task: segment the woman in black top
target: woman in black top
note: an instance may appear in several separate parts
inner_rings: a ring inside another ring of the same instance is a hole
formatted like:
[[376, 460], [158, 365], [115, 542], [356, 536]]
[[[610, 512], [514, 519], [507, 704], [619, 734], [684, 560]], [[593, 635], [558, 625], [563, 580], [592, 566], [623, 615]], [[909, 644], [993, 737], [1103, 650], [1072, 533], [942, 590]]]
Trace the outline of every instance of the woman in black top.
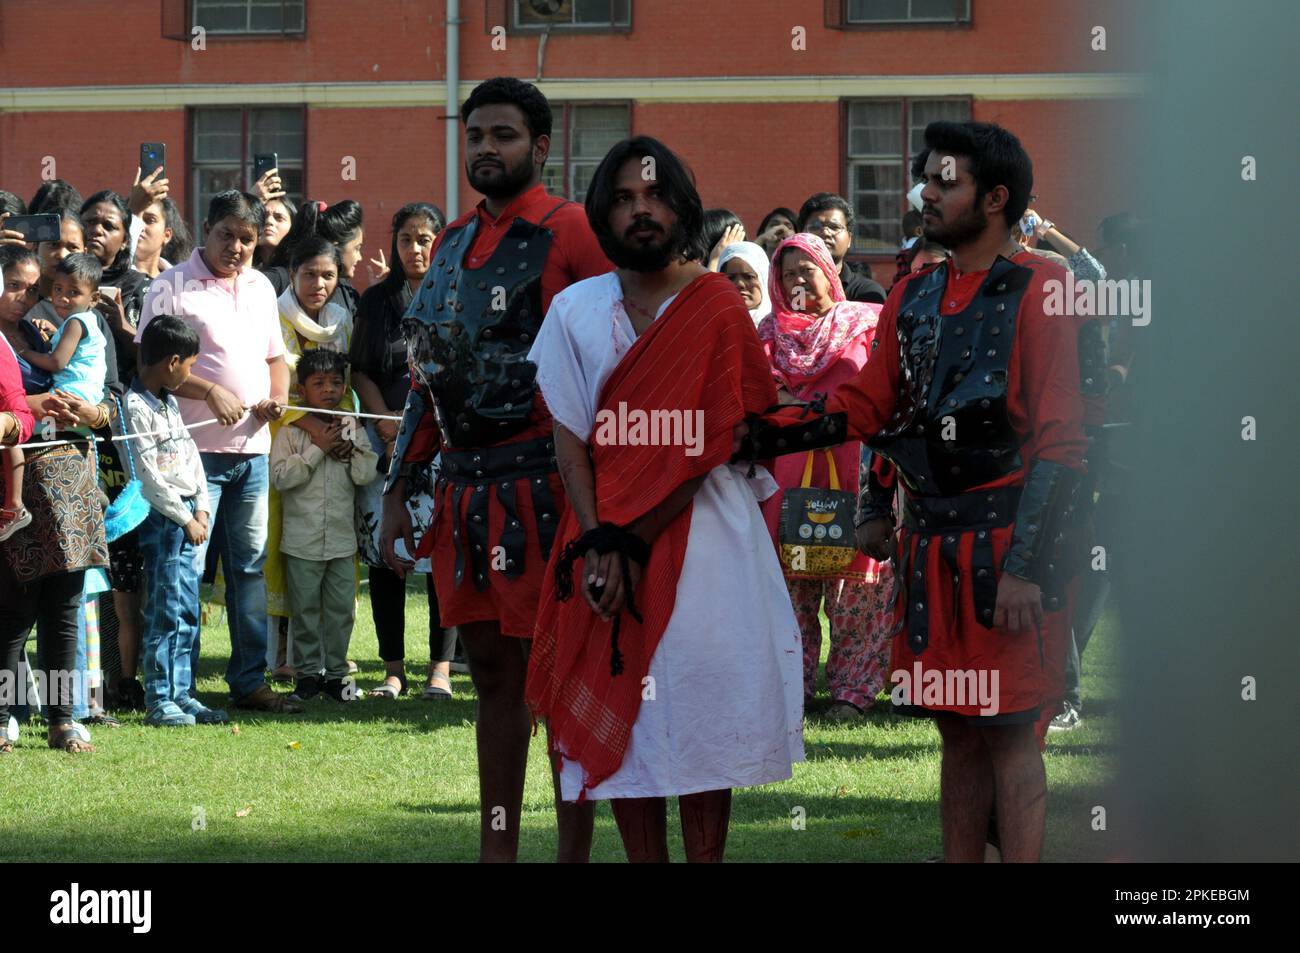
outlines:
[[85, 231], [86, 251], [94, 255], [104, 267], [99, 288], [117, 288], [121, 294], [116, 305], [111, 298], [97, 307], [113, 332], [117, 361], [117, 379], [128, 383], [134, 377], [136, 348], [134, 337], [150, 278], [134, 268], [129, 239], [131, 213], [124, 198], [110, 190], [103, 190], [88, 197], [81, 207], [80, 215]]
[[[446, 225], [442, 211], [428, 203], [411, 203], [400, 208], [394, 217], [390, 273], [361, 296], [355, 319], [350, 354], [353, 384], [365, 413], [400, 416], [410, 387], [406, 342], [400, 321], [429, 267], [435, 236]], [[404, 665], [405, 582], [386, 566], [378, 544], [383, 479], [364, 489], [359, 505], [362, 520], [359, 529], [360, 554], [368, 567], [372, 614], [386, 673], [385, 681], [370, 692], [372, 697], [395, 698], [406, 691], [407, 682]], [[455, 648], [455, 632], [441, 627], [431, 574], [426, 576], [429, 607], [430, 663], [422, 697], [428, 699], [451, 698], [449, 667]], [[418, 535], [428, 528], [432, 512], [431, 492], [437, 464], [414, 468], [407, 487], [416, 490], [409, 503]], [[389, 465], [397, 433], [397, 421], [379, 420], [366, 423], [373, 445], [381, 457], [381, 471]], [[418, 562], [416, 570], [429, 574], [428, 559]]]

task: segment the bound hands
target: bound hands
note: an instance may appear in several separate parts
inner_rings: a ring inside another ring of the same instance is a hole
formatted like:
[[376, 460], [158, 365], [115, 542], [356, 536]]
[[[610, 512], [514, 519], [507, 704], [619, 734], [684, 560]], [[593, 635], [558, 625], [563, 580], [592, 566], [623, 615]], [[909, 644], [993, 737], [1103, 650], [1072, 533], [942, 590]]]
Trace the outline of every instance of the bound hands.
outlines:
[[584, 597], [595, 613], [606, 621], [612, 619], [622, 608], [630, 594], [635, 593], [641, 577], [641, 565], [630, 558], [628, 562], [630, 578], [624, 576], [619, 552], [610, 552], [603, 555], [589, 549], [583, 560], [584, 584], [582, 588]]

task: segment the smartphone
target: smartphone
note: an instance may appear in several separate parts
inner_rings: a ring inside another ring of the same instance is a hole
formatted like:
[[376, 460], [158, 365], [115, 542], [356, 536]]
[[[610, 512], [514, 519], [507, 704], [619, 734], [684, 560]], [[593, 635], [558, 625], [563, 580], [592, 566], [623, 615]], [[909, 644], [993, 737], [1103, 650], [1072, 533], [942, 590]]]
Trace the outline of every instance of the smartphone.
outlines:
[[114, 286], [109, 286], [105, 285], [98, 288], [99, 294], [106, 299], [121, 300], [121, 288]]
[[140, 159], [139, 163], [141, 171], [140, 175], [142, 180], [151, 174], [156, 170], [165, 166], [165, 144], [160, 142], [146, 142], [140, 144]]
[[278, 154], [273, 152], [271, 153], [259, 153], [254, 155], [253, 181], [256, 182], [267, 172], [272, 169], [278, 168]]
[[3, 223], [3, 228], [21, 233], [27, 242], [59, 242], [61, 235], [60, 216], [53, 214], [9, 216]]

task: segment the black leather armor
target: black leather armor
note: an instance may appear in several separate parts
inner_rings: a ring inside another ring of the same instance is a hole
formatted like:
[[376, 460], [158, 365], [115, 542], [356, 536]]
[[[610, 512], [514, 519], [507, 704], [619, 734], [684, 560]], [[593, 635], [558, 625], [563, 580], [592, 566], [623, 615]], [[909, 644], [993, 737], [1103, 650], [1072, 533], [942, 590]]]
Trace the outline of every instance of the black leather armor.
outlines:
[[893, 462], [909, 492], [921, 495], [951, 496], [1021, 469], [1020, 439], [1012, 427], [1007, 412], [1008, 371], [1019, 305], [1033, 271], [999, 257], [968, 307], [958, 314], [939, 317], [949, 266], [946, 262], [909, 284], [898, 311], [897, 328], [901, 381], [895, 413], [868, 446]]
[[541, 277], [554, 233], [543, 225], [552, 214], [569, 203], [561, 201], [537, 225], [517, 218], [488, 261], [476, 269], [463, 264], [477, 230], [478, 218], [447, 230], [422, 284], [401, 321], [412, 360], [414, 385], [407, 398], [384, 491], [388, 493], [405, 468], [404, 460], [414, 434], [427, 411], [433, 409], [445, 449], [496, 445], [527, 428], [533, 403], [536, 366], [526, 358], [543, 319]]
[[[919, 654], [928, 645], [929, 587], [927, 553], [936, 546], [957, 606], [961, 586], [970, 585], [978, 623], [993, 626], [999, 568], [1039, 584], [1048, 612], [1062, 607], [1066, 584], [1076, 568], [1071, 554], [1079, 475], [1065, 466], [1037, 459], [1031, 465], [1025, 485], [975, 491], [977, 487], [1022, 469], [1021, 440], [1012, 427], [1007, 410], [1009, 367], [1020, 303], [1034, 272], [999, 256], [972, 302], [961, 313], [939, 317], [949, 268], [946, 262], [910, 283], [898, 309], [896, 341], [875, 340], [872, 348], [898, 346], [901, 374], [896, 412], [867, 446], [895, 464], [903, 489], [903, 532], [898, 538], [894, 562], [900, 583], [894, 598], [907, 600], [904, 621], [910, 650]], [[750, 460], [828, 445], [842, 438], [847, 426], [841, 412], [782, 427], [754, 421], [738, 456]], [[1092, 321], [1079, 334], [1081, 388], [1087, 394], [1104, 385], [1105, 351]], [[859, 522], [891, 514], [894, 494], [871, 476], [859, 492]], [[994, 565], [992, 530], [1015, 523], [1011, 546], [1000, 568]], [[962, 577], [957, 556], [962, 535], [972, 534], [971, 578]]]
[[544, 227], [517, 218], [489, 260], [479, 268], [466, 267], [463, 261], [472, 243], [479, 222], [475, 217], [466, 226], [449, 229], [418, 293], [402, 320], [411, 351], [415, 381], [427, 387], [436, 411], [444, 446], [465, 448], [496, 444], [526, 429], [533, 404], [535, 365], [526, 358], [542, 322], [541, 277], [553, 234]]

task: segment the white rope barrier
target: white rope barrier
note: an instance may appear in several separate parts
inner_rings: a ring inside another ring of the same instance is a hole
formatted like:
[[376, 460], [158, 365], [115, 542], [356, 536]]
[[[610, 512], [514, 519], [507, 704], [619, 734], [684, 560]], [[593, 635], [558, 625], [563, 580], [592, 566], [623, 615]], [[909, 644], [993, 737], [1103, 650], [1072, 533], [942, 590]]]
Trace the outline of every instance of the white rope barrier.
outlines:
[[[184, 424], [172, 430], [164, 430], [118, 435], [107, 438], [88, 436], [82, 438], [32, 442], [17, 445], [17, 449], [32, 449], [72, 444], [116, 442], [147, 437], [172, 437], [179, 430], [191, 431], [220, 422], [216, 417], [191, 424]], [[397, 416], [371, 414], [363, 412], [313, 408], [297, 405], [280, 405], [282, 413], [288, 410], [298, 410], [309, 413], [380, 420], [400, 421], [403, 417]]]

